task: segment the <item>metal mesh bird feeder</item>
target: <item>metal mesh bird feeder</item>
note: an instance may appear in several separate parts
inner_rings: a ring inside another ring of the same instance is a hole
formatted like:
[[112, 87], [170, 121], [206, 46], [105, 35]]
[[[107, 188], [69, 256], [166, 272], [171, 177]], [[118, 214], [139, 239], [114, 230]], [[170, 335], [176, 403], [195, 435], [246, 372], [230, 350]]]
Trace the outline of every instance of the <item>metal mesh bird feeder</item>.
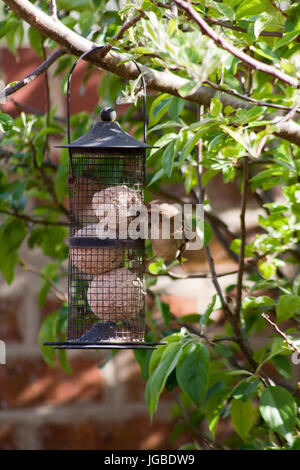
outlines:
[[143, 239], [131, 239], [121, 235], [121, 222], [123, 228], [130, 223], [129, 206], [142, 204], [146, 149], [151, 146], [137, 140], [124, 131], [114, 119], [115, 113], [111, 108], [101, 112], [101, 121], [96, 123], [91, 130], [79, 138], [71, 142], [70, 137], [70, 86], [72, 73], [78, 62], [92, 51], [88, 51], [76, 61], [70, 71], [67, 94], [68, 144], [59, 146], [68, 148], [70, 161], [69, 192], [70, 204], [68, 292], [68, 326], [67, 341], [58, 343], [44, 343], [55, 347], [75, 349], [88, 348], [129, 348], [153, 348], [159, 343], [148, 343], [144, 342], [145, 326], [145, 297], [144, 282], [145, 248]]

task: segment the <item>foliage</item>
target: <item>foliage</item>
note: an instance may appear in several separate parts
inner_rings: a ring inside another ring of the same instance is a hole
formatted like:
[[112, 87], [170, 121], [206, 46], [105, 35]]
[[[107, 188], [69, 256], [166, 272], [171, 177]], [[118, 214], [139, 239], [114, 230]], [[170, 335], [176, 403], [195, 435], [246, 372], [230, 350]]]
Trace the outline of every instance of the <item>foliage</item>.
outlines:
[[[145, 402], [152, 418], [164, 389], [176, 397], [171, 418], [177, 422], [172, 435], [173, 440], [182, 432], [191, 432], [191, 441], [198, 442], [199, 426], [204, 421], [210, 429], [206, 435], [212, 446], [237, 449], [299, 449], [299, 421], [296, 388], [289, 355], [299, 343], [300, 298], [299, 249], [300, 183], [300, 151], [298, 145], [278, 138], [277, 122], [299, 102], [299, 91], [275, 77], [257, 70], [223, 48], [199, 29], [198, 25], [179, 8], [177, 13], [157, 1], [143, 0], [122, 3], [122, 8], [111, 9], [105, 0], [57, 0], [60, 19], [70, 29], [75, 28], [85, 38], [99, 44], [110, 43], [125, 55], [127, 61], [134, 59], [153, 70], [170, 72], [183, 82], [178, 95], [170, 93], [149, 93], [147, 99], [149, 115], [148, 142], [155, 146], [148, 155], [145, 196], [149, 199], [171, 183], [183, 184], [187, 199], [193, 202], [199, 188], [199, 170], [204, 188], [209, 181], [221, 176], [224, 184], [235, 184], [247, 199], [246, 187], [260, 202], [261, 208], [255, 237], [245, 239], [243, 231], [234, 239], [227, 238], [228, 250], [240, 258], [239, 268], [243, 275], [242, 283], [228, 286], [222, 297], [218, 291], [203, 313], [175, 318], [169, 307], [150, 290], [158, 274], [168, 274], [166, 266], [160, 258], [149, 265], [148, 294], [155, 297], [155, 309], [161, 313], [159, 320], [150, 309], [147, 313], [149, 339], [166, 341], [154, 351], [134, 352], [145, 383]], [[1, 148], [0, 187], [0, 238], [1, 274], [8, 283], [13, 282], [15, 266], [19, 263], [26, 269], [29, 265], [18, 253], [23, 242], [31, 249], [38, 247], [49, 260], [41, 272], [41, 289], [38, 301], [42, 306], [50, 292], [65, 275], [64, 262], [68, 254], [66, 243], [67, 205], [67, 153], [62, 151], [58, 165], [50, 159], [49, 138], [65, 136], [65, 124], [57, 119], [56, 110], [50, 105], [50, 111], [43, 116], [23, 112], [14, 120], [4, 112], [0, 113]], [[292, 76], [299, 77], [300, 6], [298, 2], [243, 0], [201, 0], [192, 6], [218, 35], [249, 56]], [[142, 124], [137, 107], [141, 93], [138, 79], [125, 84], [117, 75], [107, 74], [100, 84], [101, 105], [131, 102], [123, 117], [123, 125], [134, 122], [136, 138], [142, 137]], [[4, 6], [0, 34], [13, 54], [17, 55], [24, 38], [24, 21]], [[64, 306], [45, 319], [40, 332], [40, 342], [64, 338], [66, 310]], [[52, 39], [46, 38], [31, 26], [28, 32], [30, 44], [41, 58], [45, 47], [53, 49], [57, 46]], [[72, 138], [76, 138], [88, 129], [92, 120], [85, 112], [71, 116]], [[75, 58], [65, 54], [56, 64], [56, 74], [61, 77], [61, 91], [66, 92], [67, 74]], [[58, 364], [69, 372], [65, 355], [42, 347], [45, 360], [51, 366]], [[199, 120], [198, 107], [192, 95], [204, 84], [210, 97]], [[219, 424], [230, 421], [235, 432], [233, 437], [221, 445], [216, 438]], [[145, 13], [120, 39], [113, 39], [125, 21], [140, 11]], [[267, 323], [260, 315], [265, 312], [271, 313], [287, 339], [267, 329]], [[225, 314], [222, 336], [215, 333], [212, 313], [223, 308]], [[258, 331], [264, 333], [264, 346], [252, 352], [248, 344]], [[204, 242], [208, 247], [214, 233], [218, 233], [213, 223], [206, 220]], [[47, 2], [36, 2], [39, 7], [47, 12]], [[200, 140], [202, 152], [200, 166], [197, 145]], [[211, 211], [210, 201], [205, 200], [207, 211]], [[87, 67], [85, 84], [91, 73]], [[211, 83], [218, 90], [212, 95]], [[200, 438], [198, 448], [206, 446]], [[147, 244], [148, 254], [151, 258], [151, 247]], [[237, 93], [243, 97], [237, 104]]]

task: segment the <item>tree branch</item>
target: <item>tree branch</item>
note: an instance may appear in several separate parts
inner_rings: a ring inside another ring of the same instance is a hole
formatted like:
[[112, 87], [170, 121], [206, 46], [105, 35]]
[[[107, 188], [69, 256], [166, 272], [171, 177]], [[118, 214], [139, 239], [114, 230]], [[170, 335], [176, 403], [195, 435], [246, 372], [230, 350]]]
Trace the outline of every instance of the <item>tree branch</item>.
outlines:
[[[62, 46], [64, 50], [77, 56], [97, 45], [76, 33], [68, 28], [62, 23], [54, 20], [48, 15], [27, 0], [3, 0], [14, 12], [32, 26], [48, 37], [52, 39]], [[103, 50], [99, 50], [89, 55], [88, 61], [98, 66], [127, 80], [133, 80], [137, 78], [139, 74], [135, 65], [124, 56], [111, 51], [103, 57]], [[170, 72], [154, 70], [139, 64], [140, 69], [147, 83], [147, 88], [180, 97], [179, 91], [182, 86], [188, 83], [188, 80]], [[292, 121], [282, 123], [278, 123], [276, 135], [300, 146], [300, 126]], [[202, 105], [209, 105], [211, 100], [215, 96], [216, 91], [207, 86], [198, 86], [200, 87], [186, 98], [187, 100]], [[251, 106], [243, 100], [233, 96], [229, 96], [225, 93], [220, 95], [220, 100], [224, 106], [230, 105], [234, 108], [244, 108], [248, 109]]]
[[191, 18], [197, 23], [201, 30], [223, 49], [226, 50], [256, 70], [266, 73], [289, 85], [294, 88], [299, 88], [300, 85], [298, 79], [295, 78], [281, 71], [270, 65], [264, 63], [253, 58], [217, 34], [197, 12], [193, 8], [190, 3], [183, 0], [174, 0], [176, 4], [184, 10], [190, 18]]
[[54, 53], [32, 72], [29, 74], [23, 79], [13, 86], [9, 87], [9, 86], [5, 88], [5, 95], [6, 97], [14, 93], [23, 87], [31, 82], [36, 78], [43, 73], [56, 61], [63, 55], [65, 54], [65, 51], [61, 49], [56, 49]]

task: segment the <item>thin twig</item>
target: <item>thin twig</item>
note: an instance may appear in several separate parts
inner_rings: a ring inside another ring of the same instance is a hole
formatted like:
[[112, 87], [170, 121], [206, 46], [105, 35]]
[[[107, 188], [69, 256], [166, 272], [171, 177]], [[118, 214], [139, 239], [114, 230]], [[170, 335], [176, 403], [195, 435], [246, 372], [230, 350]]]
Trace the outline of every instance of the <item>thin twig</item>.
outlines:
[[198, 428], [197, 428], [191, 423], [187, 410], [181, 401], [176, 390], [172, 390], [175, 397], [175, 399], [178, 405], [181, 410], [183, 418], [186, 423], [194, 433], [198, 436], [199, 443], [202, 447], [204, 445], [208, 450], [223, 449], [223, 448], [220, 444], [214, 443], [213, 443], [208, 439], [204, 436], [202, 434]]
[[[218, 281], [217, 275], [214, 262], [209, 245], [205, 245], [205, 250], [210, 270], [212, 279], [212, 281], [219, 296], [225, 315], [228, 319], [232, 317], [232, 313], [223, 295], [222, 290]], [[202, 184], [202, 150], [201, 139], [197, 146], [197, 162], [196, 169], [198, 185], [199, 191], [198, 202], [201, 206], [204, 204], [205, 194], [204, 188]], [[203, 111], [201, 106], [200, 113], [200, 120]]]
[[[233, 239], [237, 238], [237, 234], [233, 233], [229, 228], [228, 225], [213, 212], [206, 209], [204, 209], [204, 214], [207, 219], [213, 224], [215, 224], [219, 226], [229, 237], [229, 238], [233, 240]], [[172, 193], [165, 189], [160, 187], [158, 194], [160, 194], [182, 205], [187, 202], [191, 203], [193, 205], [198, 203], [198, 196], [196, 192], [195, 192], [193, 188], [191, 192], [193, 194], [195, 202], [194, 204], [189, 200], [184, 200], [180, 197], [175, 194]]]
[[284, 16], [286, 17], [284, 18], [289, 18], [289, 17], [286, 12], [285, 12], [281, 9], [280, 5], [276, 4], [278, 3], [273, 0], [270, 0], [270, 2], [274, 7], [275, 8]]
[[[239, 93], [233, 89], [226, 88], [221, 86], [214, 83], [209, 80], [206, 80], [202, 83], [206, 84], [216, 90], [236, 97], [254, 104], [258, 106], [266, 107], [283, 110], [290, 111], [293, 109], [292, 107], [284, 106], [258, 100], [245, 95]], [[296, 113], [300, 113], [300, 109], [296, 109]]]
[[300, 354], [300, 350], [294, 342], [281, 330], [280, 329], [277, 324], [272, 321], [266, 313], [262, 313], [262, 315], [261, 315], [273, 328], [280, 336], [284, 338], [284, 339], [292, 350], [297, 353]]
[[[45, 78], [46, 100], [46, 127], [49, 127], [50, 123], [50, 112], [51, 108], [50, 97], [50, 89], [49, 82], [48, 69], [46, 69], [44, 74]], [[49, 134], [47, 133], [45, 137], [45, 143], [44, 154], [46, 157], [46, 161], [49, 157]], [[43, 58], [45, 62], [47, 59], [47, 54], [44, 43], [44, 40], [42, 40], [42, 48]], [[54, 3], [56, 9], [56, 5], [55, 0], [54, 1]], [[56, 15], [56, 11], [55, 9], [55, 13]]]
[[[189, 279], [202, 279], [200, 278], [207, 279], [211, 279], [212, 277], [211, 273], [195, 273], [191, 274], [187, 273], [186, 275], [182, 276], [176, 274], [169, 271], [168, 272], [159, 274], [152, 274], [148, 272], [146, 274], [154, 277], [161, 276], [167, 276], [174, 280]], [[239, 273], [238, 272], [237, 270], [233, 270], [228, 272], [216, 274], [217, 278], [235, 274]]]
[[[144, 15], [144, 11], [140, 11], [140, 13], [130, 20], [129, 20], [123, 24], [119, 31], [111, 38], [111, 41], [115, 42], [121, 39], [126, 31], [136, 24]], [[113, 46], [112, 44], [107, 44], [101, 49], [101, 54], [103, 58], [109, 51], [110, 51]]]
[[[25, 111], [25, 112], [39, 116], [44, 116], [45, 113], [44, 112], [39, 110], [32, 106], [15, 100], [14, 98], [10, 98], [10, 100], [14, 105], [18, 111]], [[58, 116], [54, 116], [53, 119], [54, 120], [64, 124], [66, 123], [66, 119], [64, 117]]]
[[206, 335], [204, 331], [200, 331], [194, 327], [189, 323], [182, 321], [181, 318], [176, 317], [176, 315], [172, 314], [172, 319], [176, 322], [183, 326], [190, 332], [193, 334], [202, 338], [210, 345], [214, 345], [214, 343], [216, 343], [226, 341], [234, 342], [238, 344], [239, 343], [239, 339], [237, 337], [233, 336], [221, 336], [216, 338], [212, 338]]
[[243, 278], [245, 263], [245, 257], [246, 235], [246, 229], [245, 218], [247, 202], [248, 192], [249, 176], [248, 169], [248, 158], [246, 155], [243, 159], [243, 172], [242, 193], [242, 197], [240, 219], [240, 237], [241, 241], [239, 257], [238, 277], [236, 291], [237, 291], [236, 298], [236, 303], [234, 311], [235, 320], [238, 324], [240, 321], [240, 314], [242, 297], [243, 285]]
[[[205, 248], [206, 254], [210, 269], [213, 283], [218, 294], [220, 299], [225, 316], [232, 326], [235, 334], [237, 338], [237, 341], [241, 350], [251, 367], [254, 372], [258, 365], [253, 358], [253, 354], [248, 344], [240, 323], [234, 315], [224, 297], [217, 277], [214, 262], [211, 253], [209, 245], [206, 245]], [[199, 198], [199, 203], [203, 205], [204, 199], [204, 192], [202, 183], [201, 164], [202, 155], [201, 154], [201, 147], [197, 146], [197, 162], [196, 170], [197, 176], [200, 195]], [[199, 120], [201, 117], [201, 110], [200, 112]]]
[[274, 119], [272, 122], [276, 125], [277, 124], [281, 124], [290, 120], [293, 119], [296, 114], [296, 113], [300, 112], [298, 110], [300, 103], [300, 99], [298, 99], [296, 103], [284, 117], [278, 119]]
[[[216, 18], [208, 17], [206, 15], [206, 21], [210, 24], [216, 25], [219, 26], [243, 33], [248, 34], [248, 30], [247, 29], [237, 25], [233, 25], [233, 24], [227, 21], [223, 21], [215, 19]], [[281, 38], [283, 35], [282, 33], [275, 31], [262, 31], [261, 33], [260, 31], [260, 36], [273, 37], [277, 37]]]
[[42, 180], [51, 196], [53, 201], [64, 214], [68, 217], [69, 217], [69, 213], [67, 209], [63, 206], [63, 204], [59, 202], [55, 191], [53, 185], [53, 181], [48, 176], [45, 172], [43, 166], [39, 166], [37, 163], [36, 155], [36, 151], [35, 147], [31, 143], [31, 149], [33, 157], [33, 160], [34, 166], [36, 170], [40, 175], [42, 179]]
[[24, 78], [14, 85], [10, 87], [10, 86], [6, 87], [4, 91], [5, 91], [5, 96], [8, 96], [14, 93], [31, 82], [44, 72], [55, 62], [63, 55], [66, 53], [63, 49], [56, 49], [53, 54], [33, 71]]
[[253, 70], [249, 65], [248, 67], [248, 75], [247, 92], [247, 96], [250, 97], [253, 91]]
[[44, 219], [36, 219], [25, 214], [22, 214], [16, 211], [10, 211], [0, 208], [0, 213], [15, 217], [20, 219], [31, 223], [38, 224], [46, 226], [52, 225], [53, 226], [68, 226], [68, 223], [66, 222], [57, 221], [57, 222], [42, 220]]
[[19, 262], [20, 266], [25, 270], [30, 272], [45, 280], [45, 281], [49, 283], [53, 292], [58, 299], [63, 302], [67, 302], [67, 298], [66, 294], [61, 291], [60, 290], [52, 280], [48, 278], [48, 277], [33, 266], [23, 259], [20, 259]]
[[204, 34], [205, 34], [223, 49], [227, 51], [256, 70], [272, 76], [294, 88], [299, 88], [300, 85], [298, 79], [291, 76], [272, 66], [253, 58], [217, 34], [197, 12], [193, 8], [190, 3], [183, 0], [174, 0], [176, 4], [184, 10], [190, 18], [192, 18], [198, 25]]

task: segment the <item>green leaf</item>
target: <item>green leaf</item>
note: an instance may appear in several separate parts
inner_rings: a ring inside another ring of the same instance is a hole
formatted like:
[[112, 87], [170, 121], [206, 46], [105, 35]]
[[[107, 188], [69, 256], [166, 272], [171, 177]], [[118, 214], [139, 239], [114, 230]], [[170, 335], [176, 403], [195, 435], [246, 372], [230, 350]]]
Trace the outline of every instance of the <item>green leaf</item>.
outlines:
[[150, 186], [155, 182], [159, 180], [165, 173], [164, 169], [162, 168], [158, 170], [153, 176], [148, 184], [148, 186]]
[[48, 282], [44, 280], [41, 288], [38, 295], [38, 303], [39, 307], [43, 307], [45, 304], [48, 293], [51, 287], [51, 286]]
[[220, 100], [216, 97], [215, 97], [211, 100], [210, 107], [210, 114], [213, 116], [218, 118], [222, 112], [222, 108], [223, 106]]
[[199, 408], [204, 401], [209, 381], [210, 366], [209, 361], [209, 354], [207, 349], [201, 344], [188, 344], [181, 352], [176, 371], [177, 382], [182, 389], [192, 400]]
[[170, 311], [170, 307], [169, 304], [166, 303], [161, 301], [159, 297], [157, 296], [155, 300], [156, 305], [160, 311], [162, 315], [163, 320], [165, 325], [167, 326], [169, 325], [172, 318], [172, 315]]
[[230, 394], [230, 388], [225, 386], [223, 382], [212, 385], [207, 392], [207, 397], [204, 410], [205, 415], [207, 419], [209, 428], [214, 438], [215, 434], [217, 425], [224, 406], [224, 405]]
[[43, 57], [43, 51], [42, 44], [41, 35], [38, 30], [37, 30], [31, 26], [30, 25], [28, 32], [29, 41], [31, 46], [40, 57]]
[[262, 312], [270, 310], [274, 305], [274, 301], [275, 300], [270, 297], [266, 296], [262, 296], [256, 297], [248, 296], [250, 297], [244, 297], [242, 304], [242, 308], [244, 312], [249, 313], [258, 312], [262, 313]]
[[251, 377], [241, 381], [234, 389], [232, 393], [232, 395], [235, 400], [241, 400], [246, 403], [249, 399], [257, 389], [258, 388], [260, 383], [259, 379], [258, 379]]
[[254, 422], [254, 412], [252, 406], [251, 400], [245, 401], [233, 399], [231, 403], [231, 418], [233, 426], [235, 430], [240, 437], [245, 441]]
[[60, 10], [65, 10], [70, 11], [75, 10], [80, 12], [88, 10], [91, 10], [92, 6], [90, 1], [84, 0], [57, 0], [57, 5]]
[[167, 94], [162, 94], [157, 97], [153, 102], [150, 108], [149, 113], [149, 127], [151, 127], [158, 123], [160, 120], [168, 110], [169, 103], [171, 99], [171, 96]]
[[185, 98], [190, 95], [199, 87], [201, 83], [194, 81], [195, 80], [190, 80], [189, 82], [180, 87], [178, 91], [181, 97], [184, 98]]
[[269, 263], [264, 261], [260, 261], [258, 264], [258, 269], [261, 274], [267, 279], [269, 279], [271, 276], [276, 274], [276, 265], [272, 263]]
[[218, 296], [215, 294], [212, 298], [212, 299], [207, 308], [204, 314], [201, 316], [200, 323], [201, 326], [207, 325], [211, 314], [214, 311]]
[[253, 30], [254, 35], [255, 39], [257, 39], [262, 31], [263, 31], [265, 27], [272, 24], [274, 21], [274, 20], [273, 16], [265, 12], [263, 12], [263, 13], [259, 15], [259, 17], [255, 20]]
[[67, 356], [67, 352], [65, 349], [62, 349], [58, 350], [58, 361], [59, 365], [63, 371], [64, 370], [67, 374], [72, 374], [72, 369]]
[[251, 154], [251, 150], [250, 143], [248, 140], [246, 135], [242, 133], [242, 131], [238, 129], [236, 130], [233, 129], [228, 126], [224, 125], [221, 125], [220, 128], [222, 129], [229, 135], [246, 150]]
[[174, 121], [178, 121], [179, 116], [184, 107], [185, 101], [182, 99], [178, 97], [172, 97], [171, 101], [169, 102], [168, 111], [168, 112], [170, 116]]
[[[240, 255], [241, 241], [240, 239], [235, 239], [231, 242], [230, 247], [230, 249], [235, 253]], [[253, 249], [249, 246], [246, 245], [245, 250], [245, 257], [252, 257], [253, 255]]]
[[55, 366], [56, 353], [55, 349], [49, 346], [44, 346], [44, 342], [52, 342], [57, 340], [56, 334], [57, 318], [57, 312], [53, 312], [46, 317], [43, 322], [39, 332], [39, 343], [44, 360], [49, 365], [53, 367]]
[[279, 299], [278, 303], [276, 307], [276, 317], [278, 322], [281, 322], [285, 320], [294, 316], [295, 314], [300, 313], [300, 297], [295, 295], [282, 295]]
[[172, 173], [174, 158], [175, 154], [174, 153], [175, 140], [172, 140], [166, 148], [162, 156], [162, 164], [164, 171], [170, 179]]
[[149, 272], [152, 274], [156, 275], [160, 273], [165, 272], [167, 268], [162, 258], [160, 258], [156, 261], [151, 263], [148, 267]]
[[291, 363], [289, 358], [288, 357], [281, 354], [279, 354], [272, 358], [272, 362], [275, 366], [277, 371], [282, 377], [288, 381], [291, 381], [293, 377], [293, 372]]
[[273, 48], [274, 51], [283, 46], [287, 44], [289, 44], [300, 34], [300, 30], [298, 29], [296, 29], [296, 30], [284, 33], [282, 37], [283, 38], [281, 38], [275, 42], [275, 44]]
[[5, 113], [0, 113], [0, 131], [2, 131], [4, 133], [12, 129], [14, 124], [14, 122], [13, 118], [9, 115]]
[[231, 6], [229, 4], [216, 2], [218, 1], [214, 2], [213, 3], [214, 8], [216, 8], [220, 14], [225, 16], [226, 17], [231, 21], [234, 21], [235, 19], [235, 13]]
[[292, 432], [295, 424], [297, 413], [297, 408], [296, 403], [292, 395], [285, 389], [279, 386], [270, 386], [265, 389], [260, 399], [259, 406], [260, 413], [267, 424], [271, 429], [285, 437]]
[[260, 370], [265, 363], [269, 361], [275, 356], [283, 352], [284, 351], [284, 347], [283, 346], [284, 342], [283, 338], [279, 337], [272, 340], [270, 351], [268, 353], [269, 347], [269, 345], [265, 345], [264, 347], [259, 350], [256, 351], [254, 355], [255, 360], [258, 360], [259, 364], [258, 370]]
[[172, 141], [177, 139], [177, 134], [173, 133], [169, 133], [164, 135], [159, 139], [154, 144], [156, 148], [152, 149], [149, 156], [152, 156], [162, 148], [167, 145]]
[[244, 0], [241, 2], [237, 2], [240, 4], [239, 5], [236, 11], [236, 19], [247, 18], [253, 15], [258, 15], [261, 13], [265, 12], [266, 8], [268, 8], [268, 2], [267, 2], [263, 0]]
[[176, 343], [176, 344], [170, 343], [172, 344], [168, 345], [162, 356], [161, 360], [159, 364], [153, 373], [148, 380], [145, 392], [145, 401], [151, 417], [152, 418], [157, 408], [159, 398], [163, 390], [167, 380], [169, 376], [176, 366], [181, 352], [181, 344]]
[[173, 17], [169, 20], [168, 25], [168, 35], [171, 36], [177, 29], [177, 17]]
[[0, 267], [3, 277], [7, 283], [7, 284], [11, 284], [14, 278], [14, 269], [19, 259], [19, 257], [17, 251], [10, 251], [12, 252], [7, 253], [5, 257], [6, 258], [2, 258]]
[[187, 314], [180, 317], [180, 321], [184, 323], [199, 323], [201, 319], [202, 316], [199, 314]]
[[136, 360], [140, 366], [141, 370], [141, 376], [143, 381], [147, 380], [149, 376], [149, 365], [152, 354], [152, 350], [140, 350], [136, 349], [132, 351]]
[[67, 193], [68, 186], [67, 185], [67, 179], [69, 168], [68, 169], [68, 164], [66, 160], [64, 154], [63, 156], [60, 163], [55, 175], [54, 184], [54, 189], [59, 203], [61, 203], [66, 195]]
[[14, 268], [19, 258], [17, 251], [21, 245], [27, 233], [26, 225], [24, 221], [13, 217], [7, 217], [5, 221], [2, 225], [0, 229], [0, 257], [1, 261], [0, 266], [0, 270], [7, 283], [11, 283], [14, 277]]
[[66, 227], [52, 227], [47, 227], [42, 231], [41, 235], [41, 239], [39, 240], [39, 244], [44, 254], [47, 256], [53, 257], [62, 260], [67, 258], [68, 252], [67, 247], [65, 243], [66, 233]]
[[204, 223], [204, 240], [203, 242], [205, 246], [209, 244], [211, 241], [213, 237], [213, 231], [210, 224], [205, 220]]
[[36, 146], [36, 154], [35, 152], [37, 166], [40, 167], [42, 166], [44, 159], [44, 147], [38, 146]]
[[222, 357], [227, 358], [231, 357], [233, 354], [232, 350], [228, 347], [228, 346], [217, 343], [216, 345], [215, 343], [215, 348], [216, 352], [222, 356]]
[[163, 341], [167, 343], [166, 345], [159, 345], [152, 353], [149, 365], [149, 375], [152, 375], [154, 371], [157, 367], [163, 354], [164, 354], [169, 344], [179, 342], [180, 338], [180, 333], [176, 333], [174, 334], [173, 334], [163, 338]]

